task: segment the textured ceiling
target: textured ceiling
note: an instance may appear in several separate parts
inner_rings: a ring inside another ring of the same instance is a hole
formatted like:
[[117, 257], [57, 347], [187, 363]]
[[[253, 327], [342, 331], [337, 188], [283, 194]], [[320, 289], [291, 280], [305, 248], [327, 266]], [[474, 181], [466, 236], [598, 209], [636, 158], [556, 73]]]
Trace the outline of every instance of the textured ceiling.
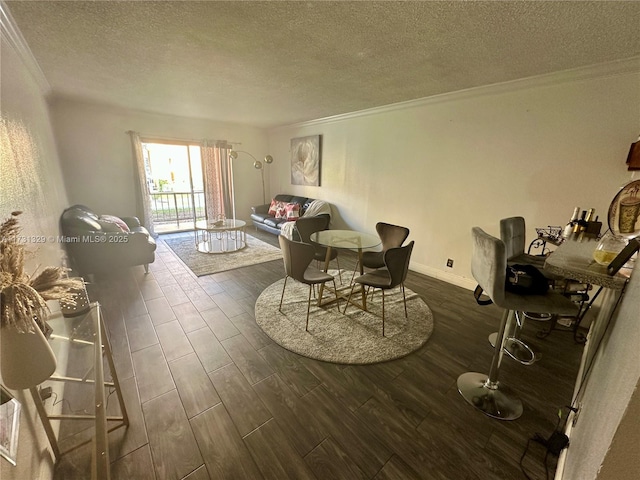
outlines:
[[269, 127], [326, 117], [459, 90], [632, 57], [640, 55], [640, 2], [521, 1], [509, 2], [317, 2], [219, 2], [11, 1], [5, 2], [55, 94], [140, 110]]

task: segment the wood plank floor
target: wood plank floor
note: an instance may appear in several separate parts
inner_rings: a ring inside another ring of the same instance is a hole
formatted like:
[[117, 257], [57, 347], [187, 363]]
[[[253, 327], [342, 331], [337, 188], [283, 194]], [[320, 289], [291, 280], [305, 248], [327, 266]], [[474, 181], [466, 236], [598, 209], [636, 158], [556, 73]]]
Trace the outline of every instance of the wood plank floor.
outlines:
[[[254, 303], [264, 288], [283, 277], [283, 266], [280, 260], [199, 278], [192, 275], [160, 238], [155, 262], [146, 276], [141, 266], [111, 277], [95, 277], [89, 288], [90, 298], [101, 303], [132, 425], [109, 433], [112, 480], [288, 479], [524, 479], [519, 462], [529, 439], [538, 432], [547, 438], [558, 422], [558, 410], [569, 404], [582, 349], [567, 332], [555, 331], [544, 340], [534, 335], [544, 324], [528, 322], [522, 338], [540, 354], [540, 361], [525, 367], [505, 357], [500, 378], [517, 392], [524, 404], [524, 415], [514, 422], [494, 421], [467, 404], [457, 391], [456, 378], [466, 371], [488, 372], [493, 353], [486, 337], [497, 329], [501, 315], [497, 306], [477, 306], [470, 291], [410, 271], [406, 286], [424, 298], [434, 314], [434, 332], [424, 347], [405, 358], [364, 367], [325, 363], [302, 357], [278, 346], [257, 327], [254, 318]], [[56, 468], [55, 479], [90, 479], [90, 448], [82, 447], [64, 456]], [[545, 478], [545, 449], [532, 441], [523, 465], [532, 478]], [[66, 427], [63, 422], [60, 435], [69, 441], [92, 434], [86, 426]], [[354, 268], [355, 257], [348, 252], [340, 252], [341, 268]], [[249, 233], [277, 246], [277, 237], [250, 229]], [[116, 395], [110, 395], [108, 409], [117, 411]], [[556, 459], [550, 455], [547, 462], [552, 476]]]

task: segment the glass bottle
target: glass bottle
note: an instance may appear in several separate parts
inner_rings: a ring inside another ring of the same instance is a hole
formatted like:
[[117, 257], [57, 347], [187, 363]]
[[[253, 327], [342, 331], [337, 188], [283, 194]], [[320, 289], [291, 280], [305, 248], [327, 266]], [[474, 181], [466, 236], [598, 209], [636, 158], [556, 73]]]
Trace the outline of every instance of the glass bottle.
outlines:
[[587, 211], [582, 211], [581, 216], [581, 217], [575, 224], [573, 230], [574, 233], [578, 233], [584, 231], [586, 228], [586, 215]]
[[613, 234], [609, 229], [601, 238], [593, 253], [593, 257], [596, 262], [601, 265], [609, 265], [614, 258], [623, 250], [627, 243], [624, 238]]
[[563, 231], [563, 235], [565, 238], [569, 238], [573, 232], [574, 227], [578, 220], [579, 215], [580, 211], [580, 207], [575, 207], [572, 215], [570, 220], [566, 225]]
[[588, 211], [585, 219], [587, 223], [593, 221], [594, 219], [593, 217], [595, 210], [594, 208], [590, 208]]

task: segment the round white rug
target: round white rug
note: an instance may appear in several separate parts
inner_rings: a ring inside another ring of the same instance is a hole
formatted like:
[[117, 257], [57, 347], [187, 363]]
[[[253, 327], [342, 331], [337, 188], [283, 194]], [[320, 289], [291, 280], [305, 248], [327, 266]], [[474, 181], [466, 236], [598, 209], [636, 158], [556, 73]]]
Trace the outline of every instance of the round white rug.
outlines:
[[[408, 355], [425, 344], [433, 330], [433, 315], [427, 304], [413, 291], [406, 289], [408, 319], [404, 315], [402, 293], [399, 287], [385, 292], [385, 337], [382, 336], [382, 296], [379, 289], [367, 298], [368, 313], [350, 303], [344, 315], [345, 300], [339, 300], [340, 311], [334, 303], [319, 308], [313, 293], [309, 321], [309, 330], [305, 332], [308, 286], [289, 278], [287, 282], [281, 313], [278, 309], [285, 279], [279, 280], [265, 289], [257, 300], [255, 308], [256, 322], [269, 337], [282, 347], [304, 356], [328, 362], [348, 364], [368, 364], [386, 361]], [[348, 294], [352, 271], [342, 271], [342, 284], [336, 279], [339, 292]], [[335, 298], [334, 293], [326, 288], [323, 295], [323, 302]], [[359, 300], [359, 291], [357, 287], [351, 300]], [[338, 275], [336, 269], [328, 273]]]

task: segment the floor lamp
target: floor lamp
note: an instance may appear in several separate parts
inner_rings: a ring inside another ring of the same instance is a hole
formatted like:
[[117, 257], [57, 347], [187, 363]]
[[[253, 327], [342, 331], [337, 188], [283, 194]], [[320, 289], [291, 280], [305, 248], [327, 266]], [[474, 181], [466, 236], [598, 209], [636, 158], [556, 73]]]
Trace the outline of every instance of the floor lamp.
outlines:
[[[261, 176], [262, 186], [263, 200], [263, 204], [266, 204], [264, 177], [264, 167], [263, 163], [257, 159], [252, 155], [245, 151], [233, 150], [229, 152], [229, 156], [235, 160], [238, 156], [238, 153], [244, 153], [250, 156], [254, 161], [253, 165], [255, 169], [260, 170]], [[273, 163], [273, 157], [270, 155], [266, 155], [264, 158], [264, 163], [269, 164]]]

